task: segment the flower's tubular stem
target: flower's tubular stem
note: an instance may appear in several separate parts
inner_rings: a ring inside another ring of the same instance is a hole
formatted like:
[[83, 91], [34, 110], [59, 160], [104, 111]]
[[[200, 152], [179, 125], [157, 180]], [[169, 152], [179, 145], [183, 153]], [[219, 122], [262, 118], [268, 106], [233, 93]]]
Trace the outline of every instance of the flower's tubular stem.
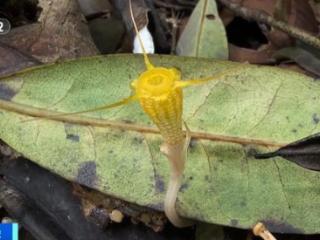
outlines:
[[179, 190], [181, 186], [182, 175], [178, 175], [171, 173], [171, 175], [169, 181], [165, 198], [164, 207], [165, 213], [168, 218], [170, 221], [174, 226], [182, 228], [183, 227], [187, 227], [192, 225], [194, 224], [190, 221], [179, 216], [177, 212], [175, 207], [177, 200], [177, 195]]
[[175, 144], [169, 144], [165, 143], [161, 146], [161, 150], [167, 157], [169, 161], [171, 170], [170, 171], [170, 177], [168, 185], [165, 199], [164, 204], [165, 213], [171, 223], [177, 227], [187, 227], [193, 225], [192, 221], [185, 219], [179, 216], [177, 212], [175, 207], [177, 200], [177, 196], [180, 189], [184, 170], [185, 166], [186, 152], [186, 143], [190, 141], [187, 140], [185, 141], [181, 141], [181, 143]]
[[192, 226], [194, 223], [190, 220], [183, 218], [179, 216], [176, 210], [176, 205], [178, 193], [181, 187], [187, 154], [188, 147], [190, 143], [191, 137], [190, 130], [185, 122], [184, 123], [186, 130], [186, 138], [179, 143], [173, 145], [173, 144], [164, 143], [161, 147], [161, 151], [166, 155], [169, 161], [171, 170], [170, 171], [170, 177], [168, 185], [165, 199], [164, 203], [164, 207], [166, 215], [173, 225], [177, 227], [185, 227]]

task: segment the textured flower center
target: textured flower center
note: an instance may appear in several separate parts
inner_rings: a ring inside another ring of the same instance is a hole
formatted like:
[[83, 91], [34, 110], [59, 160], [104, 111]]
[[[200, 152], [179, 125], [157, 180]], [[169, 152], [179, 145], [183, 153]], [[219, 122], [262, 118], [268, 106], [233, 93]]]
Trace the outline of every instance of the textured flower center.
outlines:
[[165, 97], [176, 89], [175, 82], [180, 80], [180, 75], [178, 71], [174, 69], [169, 69], [158, 67], [157, 68], [153, 68], [142, 73], [136, 81], [134, 81], [133, 85], [139, 98], [144, 97], [161, 97], [161, 98]]
[[163, 76], [159, 75], [154, 75], [156, 76], [152, 76], [148, 81], [149, 84], [155, 86], [156, 88], [156, 86], [161, 84], [164, 81]]

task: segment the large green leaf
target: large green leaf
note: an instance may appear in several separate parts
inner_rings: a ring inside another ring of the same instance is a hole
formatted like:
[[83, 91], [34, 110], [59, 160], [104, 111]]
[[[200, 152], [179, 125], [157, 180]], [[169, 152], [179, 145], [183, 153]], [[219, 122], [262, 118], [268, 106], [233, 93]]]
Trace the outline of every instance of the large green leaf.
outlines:
[[[187, 88], [184, 92], [184, 118], [198, 140], [193, 141], [189, 149], [183, 186], [180, 192], [177, 207], [181, 215], [202, 221], [244, 228], [249, 228], [258, 221], [264, 221], [272, 231], [298, 232], [311, 233], [320, 232], [320, 193], [319, 174], [299, 167], [280, 158], [270, 161], [255, 160], [251, 155], [253, 149], [268, 150], [263, 144], [271, 146], [273, 142], [280, 144], [290, 142], [319, 131], [320, 127], [318, 119], [320, 115], [319, 99], [320, 83], [300, 74], [276, 68], [245, 65], [241, 71], [220, 81], [213, 81], [206, 85]], [[49, 120], [25, 121], [31, 117], [6, 111], [0, 111], [0, 137], [15, 149], [34, 161], [66, 178], [99, 190], [105, 193], [131, 202], [161, 210], [169, 172], [167, 160], [158, 150], [162, 139], [153, 130], [151, 122], [141, 109], [137, 102], [125, 106], [101, 112], [88, 113], [84, 116], [107, 119], [113, 121], [97, 120], [93, 121], [79, 116], [70, 116], [71, 121], [95, 124], [86, 126]], [[22, 106], [1, 101], [1, 108], [20, 108], [26, 112], [37, 111], [31, 107], [45, 108], [61, 112], [70, 112], [79, 111], [114, 102], [130, 94], [129, 83], [144, 71], [143, 58], [135, 56], [125, 55], [90, 58], [56, 64], [27, 71], [8, 77], [0, 82], [0, 97], [10, 102], [28, 105]], [[236, 63], [191, 58], [158, 56], [151, 59], [157, 66], [174, 66], [182, 70], [182, 78], [187, 79], [211, 75], [237, 65]], [[96, 127], [97, 123], [108, 127]], [[209, 140], [221, 137], [219, 141]]]
[[183, 56], [204, 57], [218, 59], [228, 59], [228, 45], [226, 33], [224, 26], [219, 16], [217, 9], [216, 2], [213, 0], [199, 0], [188, 21], [181, 35], [177, 44], [177, 54]]

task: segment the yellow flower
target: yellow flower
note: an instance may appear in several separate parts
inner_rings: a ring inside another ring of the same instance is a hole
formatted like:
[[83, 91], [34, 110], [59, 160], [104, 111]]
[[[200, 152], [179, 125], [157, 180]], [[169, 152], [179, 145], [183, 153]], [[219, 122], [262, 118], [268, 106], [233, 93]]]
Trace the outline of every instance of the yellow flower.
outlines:
[[181, 75], [179, 71], [173, 68], [170, 69], [158, 67], [156, 68], [152, 68], [142, 73], [137, 80], [132, 83], [133, 88], [135, 89], [136, 95], [139, 100], [140, 104], [143, 109], [156, 125], [159, 129], [164, 141], [170, 144], [176, 144], [183, 141], [182, 120], [182, 112], [183, 102], [182, 90], [179, 84]]

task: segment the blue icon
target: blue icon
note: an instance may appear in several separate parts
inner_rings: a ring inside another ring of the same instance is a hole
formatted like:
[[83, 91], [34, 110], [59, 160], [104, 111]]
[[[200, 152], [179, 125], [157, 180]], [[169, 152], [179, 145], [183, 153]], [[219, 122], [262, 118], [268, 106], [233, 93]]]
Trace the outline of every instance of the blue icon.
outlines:
[[0, 240], [18, 240], [18, 224], [16, 223], [7, 223], [3, 224], [0, 224]]

